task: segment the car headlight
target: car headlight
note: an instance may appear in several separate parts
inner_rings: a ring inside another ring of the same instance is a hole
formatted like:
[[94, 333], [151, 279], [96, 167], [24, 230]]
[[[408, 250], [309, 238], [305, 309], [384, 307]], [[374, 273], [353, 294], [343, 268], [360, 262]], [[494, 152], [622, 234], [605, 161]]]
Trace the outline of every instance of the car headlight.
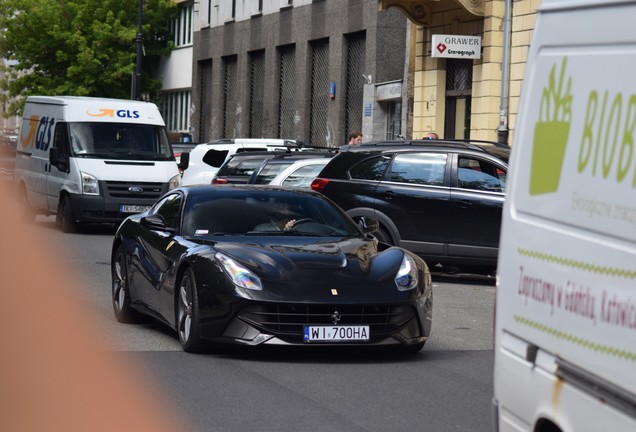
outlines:
[[180, 179], [181, 175], [180, 174], [175, 176], [170, 179], [168, 189], [171, 190], [176, 188], [180, 186]]
[[217, 253], [215, 256], [234, 284], [240, 287], [253, 290], [262, 290], [262, 284], [260, 278], [231, 258], [221, 253]]
[[90, 174], [84, 172], [80, 172], [82, 183], [82, 193], [88, 195], [99, 195], [99, 185], [96, 177]]
[[402, 262], [395, 278], [395, 282], [397, 287], [399, 291], [405, 291], [413, 289], [418, 285], [418, 273], [416, 264], [413, 258], [406, 254], [405, 253]]

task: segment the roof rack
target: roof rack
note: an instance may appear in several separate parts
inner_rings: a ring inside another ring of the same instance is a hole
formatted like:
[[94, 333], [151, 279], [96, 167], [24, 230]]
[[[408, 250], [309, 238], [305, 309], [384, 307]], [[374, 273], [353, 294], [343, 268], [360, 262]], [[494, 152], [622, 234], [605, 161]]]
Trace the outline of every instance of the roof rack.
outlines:
[[442, 147], [451, 147], [471, 149], [477, 151], [486, 152], [486, 150], [479, 145], [490, 145], [497, 147], [510, 149], [509, 145], [501, 144], [496, 142], [483, 140], [461, 139], [418, 139], [416, 140], [401, 140], [381, 141], [369, 142], [360, 144], [354, 147], [387, 146], [417, 146], [424, 145], [433, 146], [438, 145]]

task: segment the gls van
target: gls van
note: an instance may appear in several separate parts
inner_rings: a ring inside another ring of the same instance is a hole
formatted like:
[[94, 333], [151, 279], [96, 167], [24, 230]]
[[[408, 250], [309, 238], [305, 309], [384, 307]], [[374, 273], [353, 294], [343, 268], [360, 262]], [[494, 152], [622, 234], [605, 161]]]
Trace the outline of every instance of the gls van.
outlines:
[[504, 206], [499, 250], [495, 321], [494, 396], [496, 431], [570, 432], [593, 431], [636, 431], [636, 80], [633, 75], [636, 68], [636, 1], [543, 0], [531, 43], [511, 157], [508, 190]]
[[118, 223], [131, 213], [144, 211], [168, 190], [179, 186], [180, 174], [168, 140], [164, 122], [156, 105], [139, 101], [65, 96], [30, 96], [26, 100], [17, 147], [14, 177], [22, 218], [32, 221], [36, 213], [55, 214], [65, 232], [75, 231], [76, 223], [93, 222]]

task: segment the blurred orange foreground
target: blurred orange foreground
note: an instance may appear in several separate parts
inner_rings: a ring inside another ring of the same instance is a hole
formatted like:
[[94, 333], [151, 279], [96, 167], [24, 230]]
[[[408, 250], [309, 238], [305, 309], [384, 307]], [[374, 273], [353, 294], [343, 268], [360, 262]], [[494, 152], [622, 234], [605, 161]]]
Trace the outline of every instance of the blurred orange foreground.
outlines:
[[99, 346], [100, 334], [92, 328], [89, 313], [82, 309], [69, 285], [69, 272], [65, 272], [61, 264], [55, 262], [56, 253], [53, 245], [44, 245], [30, 233], [28, 225], [18, 222], [13, 197], [6, 185], [0, 185], [0, 196], [5, 198], [0, 219], [0, 237], [2, 244], [0, 255], [0, 291], [2, 295], [0, 302], [0, 431], [14, 432], [19, 431], [151, 431], [155, 432], [180, 430], [175, 419], [171, 417], [167, 404], [144, 391], [142, 373], [118, 357], [116, 353], [106, 352]]

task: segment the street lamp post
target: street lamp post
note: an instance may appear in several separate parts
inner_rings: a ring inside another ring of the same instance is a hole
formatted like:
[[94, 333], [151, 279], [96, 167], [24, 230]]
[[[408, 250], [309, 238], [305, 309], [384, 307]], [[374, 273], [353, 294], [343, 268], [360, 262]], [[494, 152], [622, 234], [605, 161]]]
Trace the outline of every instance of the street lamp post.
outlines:
[[136, 68], [135, 73], [133, 77], [131, 99], [136, 100], [141, 100], [141, 71], [142, 67], [143, 47], [142, 22], [143, 20], [143, 0], [138, 1], [139, 6], [138, 13], [138, 29], [136, 39], [137, 50], [136, 55]]

